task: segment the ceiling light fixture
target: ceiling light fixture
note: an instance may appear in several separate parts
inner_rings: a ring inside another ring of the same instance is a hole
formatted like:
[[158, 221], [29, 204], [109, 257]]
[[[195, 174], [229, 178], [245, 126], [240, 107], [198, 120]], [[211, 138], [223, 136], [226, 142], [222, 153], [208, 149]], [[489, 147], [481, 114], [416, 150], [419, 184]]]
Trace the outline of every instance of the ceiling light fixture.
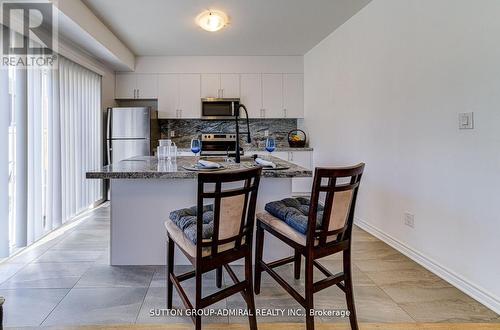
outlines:
[[213, 32], [217, 31], [221, 29], [228, 24], [228, 16], [224, 12], [216, 10], [208, 10], [201, 13], [196, 17], [196, 21], [198, 25], [202, 28], [207, 31]]

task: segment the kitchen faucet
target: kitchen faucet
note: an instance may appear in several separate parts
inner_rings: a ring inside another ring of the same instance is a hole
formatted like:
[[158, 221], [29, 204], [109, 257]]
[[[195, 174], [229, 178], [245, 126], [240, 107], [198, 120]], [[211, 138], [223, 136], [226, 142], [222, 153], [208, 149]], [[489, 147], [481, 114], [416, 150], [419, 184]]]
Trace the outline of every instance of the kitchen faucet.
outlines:
[[[251, 143], [250, 129], [249, 126], [249, 118], [247, 109], [245, 105], [241, 104], [239, 104], [239, 105], [235, 112], [234, 111], [235, 117], [236, 131], [236, 135], [235, 156], [235, 163], [240, 163], [240, 143], [239, 138], [240, 134], [239, 129], [239, 120], [240, 108], [243, 108], [246, 114], [247, 133], [240, 133], [243, 134], [247, 134], [247, 143]], [[233, 105], [234, 107], [234, 102]]]

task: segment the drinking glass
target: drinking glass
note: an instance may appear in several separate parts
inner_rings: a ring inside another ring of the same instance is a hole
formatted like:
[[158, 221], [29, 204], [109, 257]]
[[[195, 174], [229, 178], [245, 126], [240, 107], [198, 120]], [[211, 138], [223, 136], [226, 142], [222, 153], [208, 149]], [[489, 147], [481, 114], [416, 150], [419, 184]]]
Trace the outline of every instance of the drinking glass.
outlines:
[[265, 150], [269, 152], [269, 161], [271, 158], [271, 154], [276, 148], [276, 143], [274, 138], [270, 137], [269, 136], [266, 140]]
[[197, 138], [195, 138], [191, 140], [191, 150], [195, 155], [196, 156], [201, 150], [201, 141]]

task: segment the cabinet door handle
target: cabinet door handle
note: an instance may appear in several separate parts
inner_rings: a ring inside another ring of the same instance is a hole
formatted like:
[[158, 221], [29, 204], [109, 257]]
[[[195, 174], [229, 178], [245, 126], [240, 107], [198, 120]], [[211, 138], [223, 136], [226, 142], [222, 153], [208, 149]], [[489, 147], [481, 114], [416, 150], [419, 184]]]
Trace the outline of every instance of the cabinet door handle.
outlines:
[[261, 118], [265, 118], [265, 109], [261, 109]]
[[290, 151], [290, 161], [293, 161], [294, 159], [294, 157], [292, 156], [294, 156], [292, 151], [291, 153]]
[[284, 113], [284, 118], [287, 118], [287, 109], [285, 109], [287, 108], [283, 109]]
[[141, 90], [137, 89], [137, 98], [139, 98], [140, 91]]
[[133, 97], [135, 100], [136, 96], [136, 89], [134, 89], [133, 92]]
[[221, 97], [224, 98], [224, 89], [220, 89], [221, 93]]

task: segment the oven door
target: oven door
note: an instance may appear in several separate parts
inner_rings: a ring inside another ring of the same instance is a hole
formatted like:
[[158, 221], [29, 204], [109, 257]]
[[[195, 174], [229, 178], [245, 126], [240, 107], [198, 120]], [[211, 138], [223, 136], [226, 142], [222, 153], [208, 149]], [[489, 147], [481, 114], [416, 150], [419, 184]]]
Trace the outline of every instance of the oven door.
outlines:
[[239, 99], [226, 99], [208, 98], [206, 99], [202, 99], [202, 113], [201, 115], [203, 119], [232, 119], [235, 115], [236, 111], [238, 111], [239, 105]]

